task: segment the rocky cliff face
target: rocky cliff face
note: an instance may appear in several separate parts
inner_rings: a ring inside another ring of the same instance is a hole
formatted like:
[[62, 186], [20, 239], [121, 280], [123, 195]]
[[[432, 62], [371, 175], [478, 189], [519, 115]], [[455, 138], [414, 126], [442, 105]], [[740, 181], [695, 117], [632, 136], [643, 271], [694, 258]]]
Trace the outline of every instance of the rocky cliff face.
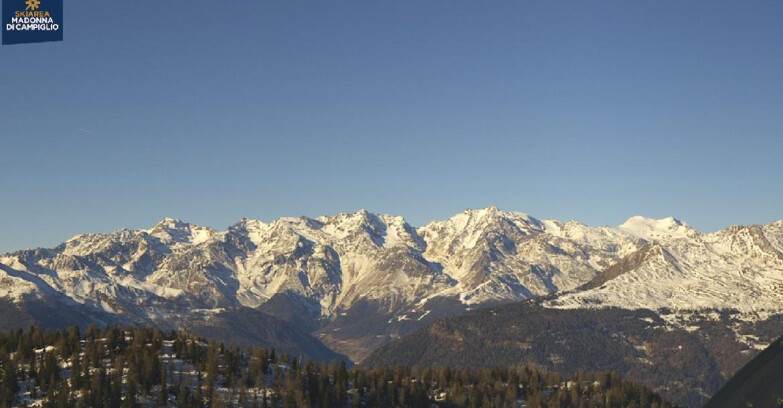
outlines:
[[464, 212], [417, 229], [398, 216], [373, 214], [366, 211], [318, 218], [282, 218], [269, 223], [244, 219], [222, 232], [168, 218], [146, 230], [122, 230], [107, 234], [77, 235], [55, 248], [28, 250], [0, 256], [0, 297], [17, 305], [45, 298], [97, 314], [176, 328], [179, 322], [208, 322], [215, 314], [241, 310], [256, 310], [318, 336], [325, 344], [358, 360], [374, 347], [440, 317], [477, 307], [559, 293], [545, 305], [556, 308], [590, 308], [612, 306], [630, 309], [668, 309], [737, 308], [748, 316], [775, 313], [783, 307], [783, 222], [762, 226], [734, 227], [711, 234], [702, 234], [674, 218], [655, 220], [635, 216], [619, 227], [591, 227], [572, 221], [538, 220], [523, 213], [508, 213], [491, 207]]

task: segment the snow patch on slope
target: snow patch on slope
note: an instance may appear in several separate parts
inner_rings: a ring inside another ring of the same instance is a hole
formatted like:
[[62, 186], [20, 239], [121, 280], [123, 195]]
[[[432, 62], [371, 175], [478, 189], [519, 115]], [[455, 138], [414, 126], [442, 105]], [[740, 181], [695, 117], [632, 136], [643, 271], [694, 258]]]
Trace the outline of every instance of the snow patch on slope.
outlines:
[[666, 239], [679, 238], [688, 238], [699, 234], [686, 223], [671, 217], [660, 219], [654, 219], [641, 216], [635, 216], [630, 218], [617, 228], [622, 231], [642, 239], [654, 241]]
[[659, 242], [656, 256], [650, 257], [640, 264], [596, 288], [564, 294], [546, 303], [550, 306], [560, 308], [611, 307], [658, 310], [663, 309], [683, 310], [694, 309], [734, 309], [742, 312], [744, 316], [767, 316], [771, 313], [783, 313], [783, 256], [769, 241], [779, 239], [774, 234], [780, 231], [771, 227], [750, 226], [746, 227], [735, 227], [705, 235], [679, 235]]

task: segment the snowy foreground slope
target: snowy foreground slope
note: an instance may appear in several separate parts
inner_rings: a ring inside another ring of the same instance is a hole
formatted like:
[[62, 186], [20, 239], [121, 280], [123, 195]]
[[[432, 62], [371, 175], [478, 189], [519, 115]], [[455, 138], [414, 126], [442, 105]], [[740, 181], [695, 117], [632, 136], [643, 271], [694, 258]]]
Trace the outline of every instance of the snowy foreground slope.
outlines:
[[572, 221], [538, 220], [523, 213], [510, 213], [491, 208], [466, 211], [444, 221], [437, 221], [416, 229], [401, 217], [360, 212], [317, 218], [282, 218], [269, 223], [244, 219], [222, 232], [168, 218], [149, 229], [78, 235], [55, 248], [27, 250], [0, 256], [0, 298], [20, 306], [44, 300], [91, 315], [97, 322], [123, 321], [148, 323], [167, 328], [207, 325], [232, 313], [230, 322], [221, 327], [243, 327], [238, 318], [251, 309], [315, 336], [331, 348], [358, 361], [378, 345], [406, 333], [438, 317], [460, 313], [466, 309], [562, 293], [545, 304], [556, 309], [615, 306], [628, 309], [675, 310], [738, 309], [746, 319], [756, 319], [783, 311], [783, 222], [763, 226], [735, 227], [704, 235], [673, 218], [656, 220], [635, 216], [619, 227], [591, 227]]

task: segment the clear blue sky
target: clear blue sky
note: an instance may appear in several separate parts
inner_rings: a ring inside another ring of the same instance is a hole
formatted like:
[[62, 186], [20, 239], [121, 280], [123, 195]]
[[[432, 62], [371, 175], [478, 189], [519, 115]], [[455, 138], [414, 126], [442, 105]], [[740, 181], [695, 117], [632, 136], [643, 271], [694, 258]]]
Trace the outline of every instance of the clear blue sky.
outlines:
[[706, 232], [734, 224], [763, 223], [783, 218], [783, 7], [782, 1], [604, 1], [600, 2], [504, 1], [157, 1], [65, 2], [65, 42], [0, 47], [0, 252], [56, 244], [77, 233], [148, 227], [166, 215], [222, 229], [243, 217], [271, 220], [280, 216], [329, 214], [360, 209], [404, 215], [414, 226], [450, 216], [464, 209], [492, 205], [542, 218], [576, 219], [592, 225], [616, 225], [632, 215], [675, 216]]

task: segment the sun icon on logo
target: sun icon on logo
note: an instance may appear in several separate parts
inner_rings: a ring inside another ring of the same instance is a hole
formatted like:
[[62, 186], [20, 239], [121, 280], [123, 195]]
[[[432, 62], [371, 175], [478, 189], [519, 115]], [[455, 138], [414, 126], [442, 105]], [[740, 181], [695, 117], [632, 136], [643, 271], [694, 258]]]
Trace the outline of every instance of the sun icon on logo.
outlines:
[[40, 0], [26, 0], [26, 6], [27, 6], [25, 10], [35, 10], [39, 8], [41, 3]]

